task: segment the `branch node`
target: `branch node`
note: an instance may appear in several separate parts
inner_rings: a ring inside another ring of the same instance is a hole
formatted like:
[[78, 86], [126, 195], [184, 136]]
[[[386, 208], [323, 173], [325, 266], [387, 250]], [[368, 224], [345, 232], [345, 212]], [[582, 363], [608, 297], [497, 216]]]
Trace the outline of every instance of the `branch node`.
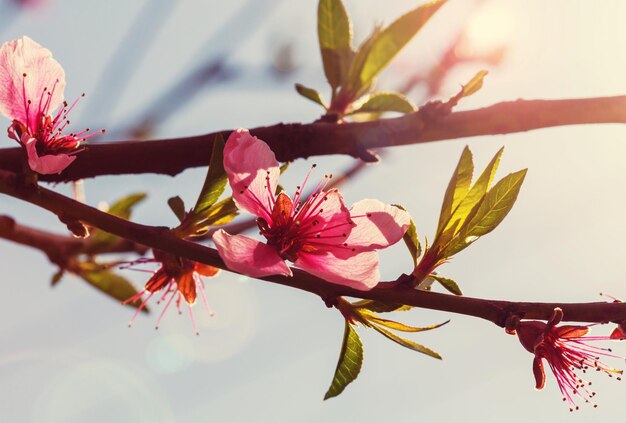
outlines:
[[334, 308], [338, 306], [339, 304], [339, 297], [335, 296], [332, 296], [328, 297], [322, 297], [322, 299], [324, 302], [327, 308]]
[[358, 158], [367, 163], [376, 163], [380, 161], [380, 157], [373, 151], [366, 148], [360, 143], [357, 141], [355, 144], [355, 153]]

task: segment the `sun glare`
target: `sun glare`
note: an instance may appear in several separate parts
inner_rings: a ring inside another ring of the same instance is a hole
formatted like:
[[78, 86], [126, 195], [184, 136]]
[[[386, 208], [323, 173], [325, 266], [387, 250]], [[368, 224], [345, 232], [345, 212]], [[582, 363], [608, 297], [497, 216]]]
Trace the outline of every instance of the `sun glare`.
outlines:
[[515, 19], [511, 12], [502, 6], [490, 4], [484, 7], [473, 16], [467, 26], [464, 39], [459, 48], [463, 50], [464, 55], [480, 56], [487, 55], [495, 50], [504, 47], [510, 40], [515, 30]]

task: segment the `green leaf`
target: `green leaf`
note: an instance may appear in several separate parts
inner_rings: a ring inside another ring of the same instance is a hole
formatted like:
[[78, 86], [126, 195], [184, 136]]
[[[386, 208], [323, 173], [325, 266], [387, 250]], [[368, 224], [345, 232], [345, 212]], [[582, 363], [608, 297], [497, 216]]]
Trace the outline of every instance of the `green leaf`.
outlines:
[[444, 4], [447, 0], [437, 0], [418, 7], [399, 18], [382, 31], [375, 35], [368, 45], [362, 45], [354, 58], [350, 72], [350, 81], [353, 86], [363, 87], [370, 84], [374, 79], [390, 62], [395, 56], [413, 37], [439, 8]]
[[417, 107], [406, 97], [400, 93], [392, 92], [380, 92], [367, 96], [366, 100], [354, 110], [348, 114], [363, 113], [391, 112], [408, 113], [416, 111]]
[[458, 236], [458, 242], [450, 246], [446, 251], [450, 256], [460, 251], [480, 237], [494, 230], [502, 221], [511, 210], [517, 198], [528, 169], [525, 169], [508, 175], [499, 181], [494, 187], [490, 189], [466, 223], [461, 229]]
[[438, 359], [442, 359], [442, 357], [436, 352], [420, 344], [415, 343], [415, 342], [401, 337], [379, 326], [375, 325], [371, 325], [374, 329], [389, 339], [399, 344], [400, 345], [412, 350], [418, 352], [425, 354]]
[[224, 191], [227, 183], [227, 176], [223, 166], [223, 151], [225, 143], [220, 133], [214, 140], [211, 158], [205, 181], [197, 201], [193, 209], [193, 214], [202, 214], [217, 201]]
[[238, 209], [231, 196], [211, 206], [203, 215], [202, 218], [195, 221], [195, 235], [201, 235], [208, 232], [210, 226], [219, 226], [224, 225], [232, 221], [238, 214]]
[[446, 225], [449, 221], [453, 210], [457, 208], [461, 201], [467, 194], [470, 187], [474, 168], [472, 154], [469, 148], [466, 146], [463, 151], [459, 161], [445, 193], [440, 215], [437, 234], [442, 233]]
[[447, 223], [444, 227], [444, 231], [453, 225], [456, 225], [457, 231], [461, 230], [467, 218], [475, 206], [482, 200], [490, 186], [498, 167], [504, 148], [501, 148], [492, 159], [478, 179], [469, 190], [469, 191], [453, 211]]
[[173, 197], [169, 198], [167, 202], [170, 208], [179, 220], [182, 222], [186, 215], [186, 211], [184, 201], [178, 196]]
[[456, 295], [463, 295], [458, 285], [454, 280], [436, 275], [434, 274], [430, 274], [429, 277], [433, 279], [439, 283], [447, 290], [453, 294]]
[[147, 194], [145, 193], [135, 193], [122, 198], [118, 200], [109, 208], [108, 213], [126, 220], [130, 218], [132, 211], [135, 206], [146, 198]]
[[348, 73], [347, 80], [345, 84], [352, 100], [356, 99], [363, 93], [367, 92], [373, 85], [373, 80], [368, 83], [363, 84], [360, 77], [360, 73], [364, 66], [372, 49], [382, 32], [382, 28], [379, 26], [375, 26], [371, 34], [361, 43], [352, 59]]
[[363, 360], [363, 347], [360, 339], [357, 333], [346, 319], [343, 340], [338, 362], [332, 382], [324, 397], [324, 400], [337, 396], [342, 393], [346, 386], [356, 379], [361, 369]]
[[452, 110], [452, 108], [456, 106], [461, 99], [471, 95], [478, 91], [482, 87], [484, 78], [489, 72], [485, 70], [481, 70], [465, 85], [462, 88], [457, 94], [449, 99], [446, 104], [448, 112]]
[[415, 222], [411, 218], [409, 227], [405, 233], [403, 239], [413, 259], [414, 266], [417, 266], [419, 257], [421, 256], [422, 251], [420, 242], [417, 234]]
[[384, 303], [379, 301], [373, 300], [360, 300], [351, 304], [358, 308], [366, 309], [376, 313], [381, 313], [397, 311], [406, 311], [411, 309], [411, 306], [398, 303]]
[[[415, 267], [416, 266], [422, 251], [415, 224], [411, 218], [409, 227], [405, 233], [403, 239], [413, 259]], [[398, 208], [404, 211], [407, 209], [401, 205], [393, 204], [393, 206]]]
[[449, 320], [445, 322], [440, 324], [432, 325], [425, 327], [415, 327], [411, 326], [398, 322], [390, 320], [380, 318], [376, 316], [368, 317], [368, 321], [384, 326], [390, 329], [405, 332], [413, 332], [411, 333], [426, 331], [438, 328], [448, 323]]
[[469, 96], [473, 94], [482, 88], [483, 82], [484, 77], [488, 74], [488, 70], [481, 70], [466, 84], [463, 87], [461, 93], [461, 97], [465, 97]]
[[[99, 265], [91, 263], [80, 263], [80, 268], [76, 270], [77, 274], [89, 284], [107, 295], [119, 301], [124, 301], [137, 294], [137, 291], [129, 281], [123, 277], [109, 270], [101, 268]], [[128, 303], [127, 305], [135, 308], [139, 305], [136, 303]], [[143, 312], [148, 312], [144, 305]]]
[[296, 82], [295, 87], [296, 91], [302, 96], [318, 104], [327, 109], [327, 105], [322, 98], [319, 92], [314, 89], [310, 88]]
[[[147, 197], [147, 193], [135, 193], [124, 197], [118, 200], [110, 206], [107, 213], [126, 220], [130, 219], [133, 210], [135, 206]], [[94, 230], [88, 241], [91, 251], [95, 251], [98, 249], [93, 246], [104, 248], [116, 242], [119, 238], [114, 235], [101, 230]]]
[[320, 0], [318, 7], [318, 36], [323, 65], [325, 74], [333, 90], [342, 85], [345, 79], [351, 58], [352, 52], [351, 48], [352, 36], [351, 22], [343, 4], [342, 0]]
[[486, 194], [485, 198], [477, 212], [470, 221], [466, 224], [460, 233], [469, 236], [481, 236], [487, 234], [497, 227], [512, 208], [517, 198], [527, 172], [527, 168], [510, 174], [503, 178]]

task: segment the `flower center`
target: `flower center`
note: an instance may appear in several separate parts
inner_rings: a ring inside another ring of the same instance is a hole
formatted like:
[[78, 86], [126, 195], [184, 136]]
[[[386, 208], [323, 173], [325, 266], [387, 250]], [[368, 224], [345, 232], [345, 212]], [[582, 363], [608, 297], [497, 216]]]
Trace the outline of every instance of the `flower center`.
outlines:
[[[14, 121], [12, 128], [21, 138], [21, 134], [26, 131], [31, 137], [36, 139], [36, 147], [39, 155], [60, 154], [75, 154], [81, 151], [79, 147], [81, 142], [100, 133], [105, 133], [104, 128], [99, 131], [91, 132], [89, 128], [76, 133], [61, 134], [70, 123], [68, 119], [69, 114], [84, 94], [79, 97], [68, 107], [68, 103], [64, 101], [63, 106], [53, 116], [50, 111], [52, 99], [60, 81], [55, 81], [51, 89], [44, 87], [38, 99], [29, 99], [26, 92], [26, 80], [27, 76], [25, 72], [23, 76], [22, 93], [26, 118], [26, 122], [20, 122]], [[36, 106], [36, 113], [31, 113]]]
[[292, 218], [296, 215], [291, 213], [294, 211], [293, 202], [289, 196], [282, 191], [276, 199], [271, 215], [272, 219], [271, 225], [266, 219], [259, 217], [257, 221], [261, 234], [267, 238], [268, 244], [274, 246], [282, 258], [293, 262], [297, 260], [297, 256], [302, 247], [298, 232], [300, 224], [298, 220]]
[[273, 246], [283, 260], [296, 261], [300, 252], [313, 253], [320, 251], [328, 251], [349, 250], [354, 253], [357, 249], [345, 242], [352, 229], [356, 224], [345, 207], [337, 192], [325, 190], [333, 175], [325, 175], [324, 179], [318, 183], [306, 200], [302, 201], [304, 188], [308, 181], [311, 171], [317, 166], [313, 164], [302, 185], [297, 187], [293, 200], [285, 192], [281, 192], [274, 199], [274, 190], [270, 182], [269, 171], [266, 179], [265, 194], [259, 197], [251, 191], [249, 186], [244, 186], [239, 194], [247, 193], [259, 207], [262, 212], [256, 221], [261, 233], [267, 240], [267, 244]]

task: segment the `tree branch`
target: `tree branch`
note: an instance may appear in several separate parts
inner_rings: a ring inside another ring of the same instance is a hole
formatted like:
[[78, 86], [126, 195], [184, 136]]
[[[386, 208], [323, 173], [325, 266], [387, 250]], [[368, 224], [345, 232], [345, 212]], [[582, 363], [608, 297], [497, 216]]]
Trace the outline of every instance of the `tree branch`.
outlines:
[[63, 268], [71, 258], [80, 254], [95, 255], [93, 254], [123, 253], [132, 252], [142, 255], [146, 253], [148, 248], [140, 244], [121, 238], [114, 243], [105, 247], [90, 244], [87, 240], [58, 234], [34, 228], [17, 223], [13, 218], [4, 215], [0, 215], [0, 237], [13, 242], [39, 250], [45, 254], [51, 262]]
[[[370, 291], [361, 291], [351, 288], [330, 283], [297, 269], [292, 269], [294, 277], [272, 276], [259, 279], [310, 292], [320, 296], [327, 304], [331, 304], [336, 297], [344, 296], [376, 300], [388, 303], [400, 303], [422, 308], [458, 313], [481, 318], [503, 326], [507, 317], [512, 313], [522, 314], [525, 318], [545, 320], [549, 319], [555, 307], [562, 307], [565, 321], [604, 322], [626, 320], [626, 303], [538, 303], [502, 301], [456, 296], [416, 290], [409, 287], [390, 283], [381, 283]], [[0, 170], [0, 192], [21, 199], [57, 214], [69, 215], [86, 223], [126, 239], [196, 261], [222, 268], [226, 268], [216, 250], [175, 237], [168, 228], [147, 226], [127, 221], [101, 211], [44, 188], [21, 185], [18, 176], [10, 172]]]
[[[267, 142], [280, 161], [319, 155], [344, 154], [372, 161], [372, 156], [367, 153], [368, 149], [486, 135], [506, 134], [556, 126], [601, 123], [626, 123], [626, 96], [582, 99], [556, 100], [521, 100], [499, 103], [485, 108], [468, 111], [457, 112], [432, 120], [427, 106], [420, 111], [397, 118], [368, 122], [337, 124], [321, 122], [306, 124], [280, 124], [252, 129], [251, 133]], [[59, 175], [42, 175], [41, 180], [62, 182], [104, 175], [147, 173], [175, 175], [188, 168], [205, 166], [209, 163], [213, 139], [220, 133], [226, 138], [232, 131], [221, 132], [185, 138], [153, 141], [123, 141], [89, 146], [72, 165]], [[20, 172], [22, 148], [0, 149], [0, 169]]]

